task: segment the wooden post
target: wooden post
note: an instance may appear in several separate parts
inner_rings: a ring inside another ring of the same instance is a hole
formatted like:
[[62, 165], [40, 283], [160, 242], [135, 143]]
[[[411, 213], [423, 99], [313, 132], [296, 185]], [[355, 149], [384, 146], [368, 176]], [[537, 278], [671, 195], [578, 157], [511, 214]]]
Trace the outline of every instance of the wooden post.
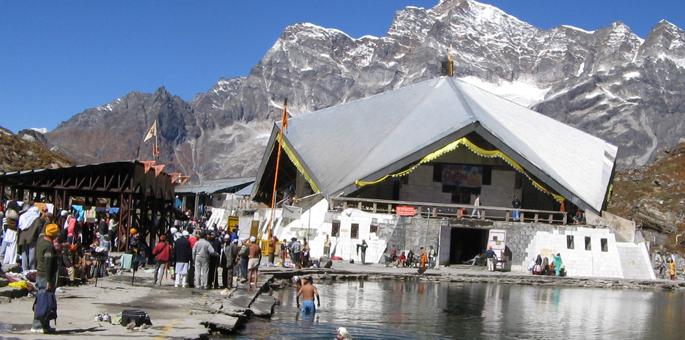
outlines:
[[510, 213], [509, 210], [507, 210], [505, 216], [505, 221], [507, 222], [509, 221], [509, 217]]
[[536, 212], [534, 218], [534, 222], [537, 223], [538, 223], [539, 214]]
[[377, 204], [375, 201], [373, 204], [373, 213], [376, 213], [377, 211]]

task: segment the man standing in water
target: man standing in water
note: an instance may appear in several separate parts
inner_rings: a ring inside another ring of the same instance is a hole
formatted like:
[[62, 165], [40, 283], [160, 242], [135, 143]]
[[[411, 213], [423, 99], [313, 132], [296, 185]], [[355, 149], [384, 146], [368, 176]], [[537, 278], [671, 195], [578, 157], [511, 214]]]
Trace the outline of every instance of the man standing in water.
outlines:
[[[308, 314], [311, 313], [315, 313], [317, 307], [320, 307], [320, 297], [318, 292], [316, 288], [313, 284], [312, 276], [306, 278], [302, 278], [303, 285], [299, 290], [296, 299], [298, 309], [300, 306], [299, 299], [301, 295], [303, 298], [302, 308], [301, 311]], [[317, 299], [317, 306], [314, 306], [314, 298], [315, 294]]]
[[262, 251], [257, 242], [256, 237], [252, 236], [250, 239], [249, 250], [248, 273], [248, 289], [253, 282], [256, 288], [257, 285], [259, 265], [260, 265], [262, 255]]

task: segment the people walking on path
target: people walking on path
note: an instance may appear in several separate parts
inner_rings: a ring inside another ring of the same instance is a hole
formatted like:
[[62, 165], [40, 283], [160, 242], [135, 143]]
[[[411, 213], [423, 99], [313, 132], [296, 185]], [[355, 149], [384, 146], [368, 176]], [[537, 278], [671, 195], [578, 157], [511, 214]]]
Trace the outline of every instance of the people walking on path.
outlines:
[[[317, 307], [320, 307], [320, 297], [318, 292], [315, 286], [313, 285], [313, 281], [311, 276], [306, 278], [302, 278], [303, 284], [299, 290], [296, 299], [297, 307], [300, 308], [300, 295], [303, 299], [301, 311], [306, 314], [315, 313]], [[317, 302], [316, 306], [314, 304], [314, 296], [316, 296]]]
[[302, 248], [301, 243], [296, 239], [298, 238], [292, 237], [292, 242], [290, 246], [291, 256], [292, 263], [296, 266], [296, 268], [300, 267], [301, 260], [301, 256], [300, 258]]
[[301, 264], [303, 268], [308, 268], [309, 266], [310, 252], [310, 247], [306, 238], [303, 239], [304, 242], [302, 246], [301, 253]]
[[471, 217], [477, 216], [480, 220], [481, 216], [481, 209], [479, 208], [481, 204], [480, 201], [480, 197], [481, 196], [477, 195], [475, 197], [474, 204], [473, 202], [474, 207], [471, 214]]
[[59, 231], [59, 227], [55, 224], [49, 224], [46, 228], [45, 235], [37, 241], [36, 252], [37, 264], [36, 287], [38, 291], [36, 295], [37, 302], [34, 308], [34, 318], [31, 329], [31, 333], [45, 333], [54, 331], [49, 324], [50, 320], [56, 318], [56, 314], [51, 319], [50, 312], [53, 308], [56, 313], [56, 302], [53, 294], [46, 294], [46, 292], [52, 293], [55, 288], [58, 268], [57, 263], [58, 258], [56, 252], [53, 242]]
[[429, 263], [429, 267], [430, 269], [434, 269], [436, 264], [436, 251], [433, 246], [432, 244], [428, 252]]
[[184, 288], [188, 286], [187, 277], [188, 272], [190, 267], [190, 262], [192, 258], [192, 248], [189, 239], [189, 232], [184, 230], [182, 233], [182, 237], [176, 240], [174, 248], [175, 258], [176, 258], [175, 271], [176, 276], [175, 279], [175, 287], [178, 287], [180, 285]]
[[231, 242], [228, 242], [224, 247], [223, 254], [225, 261], [222, 274], [222, 280], [223, 288], [233, 288], [233, 276], [234, 268], [238, 260], [238, 253], [239, 249], [237, 244], [239, 240], [235, 239]]
[[159, 276], [159, 285], [161, 286], [166, 272], [171, 255], [172, 248], [166, 240], [166, 236], [162, 234], [159, 238], [159, 243], [157, 243], [153, 249], [152, 255], [155, 256], [155, 262], [154, 283], [152, 284], [157, 284], [157, 280]]
[[669, 268], [670, 276], [671, 280], [675, 280], [676, 268], [676, 263], [671, 259], [669, 259]]
[[488, 250], [486, 252], [487, 263], [488, 267], [488, 271], [493, 272], [495, 269], [496, 254], [495, 253], [492, 246], [489, 246]]
[[195, 288], [202, 289], [206, 289], [208, 285], [208, 277], [210, 256], [218, 256], [211, 244], [207, 241], [205, 232], [200, 234], [200, 238], [193, 247], [192, 257], [195, 264]]
[[273, 235], [272, 240], [269, 240], [269, 263], [275, 264], [275, 259], [277, 248], [278, 239], [275, 235], [274, 237]]
[[240, 269], [241, 273], [240, 274], [246, 282], [248, 278], [248, 269], [249, 251], [249, 247], [247, 243], [247, 239], [240, 239], [239, 250], [238, 256], [240, 260]]
[[222, 249], [222, 245], [221, 238], [213, 231], [208, 232], [208, 240], [217, 256], [210, 257], [209, 266], [207, 288], [210, 289], [219, 289], [218, 278], [218, 273], [219, 255]]
[[18, 223], [19, 234], [17, 243], [21, 250], [21, 264], [22, 270], [25, 274], [30, 270], [35, 270], [37, 266], [36, 251], [36, 245], [45, 222], [45, 219], [39, 218], [41, 217], [41, 213], [38, 207], [31, 205], [28, 210], [19, 216]]

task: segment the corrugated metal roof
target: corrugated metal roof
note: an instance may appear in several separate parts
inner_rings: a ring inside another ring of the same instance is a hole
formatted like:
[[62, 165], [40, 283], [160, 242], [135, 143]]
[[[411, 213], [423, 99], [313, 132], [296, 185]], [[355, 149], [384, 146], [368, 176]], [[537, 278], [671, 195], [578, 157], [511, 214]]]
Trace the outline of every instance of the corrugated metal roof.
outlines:
[[115, 164], [132, 163], [140, 162], [136, 160], [131, 160], [129, 161], [119, 161], [98, 163], [94, 164], [76, 165], [69, 167], [50, 168], [30, 170], [23, 170], [19, 171], [7, 172], [0, 173], [0, 176], [5, 176], [22, 175], [32, 173], [37, 173], [45, 171], [63, 171], [63, 169], [79, 168], [90, 167], [105, 165]]
[[175, 193], [179, 194], [188, 193], [206, 193], [210, 194], [222, 191], [228, 191], [233, 188], [250, 183], [254, 183], [255, 179], [254, 177], [250, 177], [246, 178], [237, 178], [221, 179], [206, 181], [204, 183], [193, 185], [185, 185], [176, 187]]
[[363, 99], [347, 103], [290, 119], [284, 138], [307, 168], [320, 190], [327, 196], [340, 196], [358, 180], [375, 180], [367, 176], [377, 175], [380, 170], [390, 173], [413, 161], [418, 161], [428, 150], [433, 151], [481, 127], [517, 155], [508, 156], [530, 164], [542, 177], [547, 176], [565, 189], [577, 205], [582, 202], [597, 211], [601, 210], [618, 149], [605, 141], [457, 79], [441, 77]]
[[236, 192], [235, 191], [235, 195], [247, 196], [251, 194], [253, 189], [255, 185], [254, 182], [244, 188]]

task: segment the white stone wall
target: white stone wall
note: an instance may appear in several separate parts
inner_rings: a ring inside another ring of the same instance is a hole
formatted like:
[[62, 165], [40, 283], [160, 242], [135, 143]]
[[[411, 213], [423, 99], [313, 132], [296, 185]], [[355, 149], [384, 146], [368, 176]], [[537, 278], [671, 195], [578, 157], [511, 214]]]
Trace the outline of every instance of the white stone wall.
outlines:
[[[329, 234], [331, 241], [331, 252], [347, 261], [351, 258], [357, 262], [361, 262], [361, 256], [356, 253], [356, 245], [361, 243], [364, 238], [368, 245], [366, 256], [366, 263], [377, 263], [384, 259], [383, 255], [387, 245], [386, 241], [380, 239], [376, 234], [370, 232], [371, 221], [375, 218], [379, 222], [394, 223], [395, 215], [366, 213], [355, 208], [348, 208], [339, 214], [340, 228], [340, 237], [331, 237], [332, 223], [325, 221], [326, 213], [328, 209], [328, 200], [322, 200], [311, 209], [303, 213], [300, 219], [292, 222], [283, 228], [280, 234], [276, 235], [279, 239], [289, 241], [293, 236], [301, 240], [309, 234], [309, 243], [311, 250], [311, 259], [317, 259], [322, 256], [325, 238]], [[353, 222], [359, 224], [358, 238], [351, 239], [351, 226]], [[311, 212], [311, 223], [309, 218]]]
[[[554, 254], [560, 253], [567, 272], [569, 276], [613, 277], [618, 278], [624, 278], [614, 234], [608, 229], [579, 228], [575, 231], [569, 231], [555, 230], [551, 232], [538, 231], [526, 250], [531, 258], [536, 257], [538, 254], [549, 257], [552, 263]], [[574, 235], [575, 249], [567, 249], [567, 235]], [[512, 270], [527, 271], [528, 263], [530, 258], [519, 266], [512, 266]], [[608, 252], [602, 252], [600, 242], [603, 237], [608, 241]], [[591, 250], [585, 250], [585, 236], [591, 237]]]

